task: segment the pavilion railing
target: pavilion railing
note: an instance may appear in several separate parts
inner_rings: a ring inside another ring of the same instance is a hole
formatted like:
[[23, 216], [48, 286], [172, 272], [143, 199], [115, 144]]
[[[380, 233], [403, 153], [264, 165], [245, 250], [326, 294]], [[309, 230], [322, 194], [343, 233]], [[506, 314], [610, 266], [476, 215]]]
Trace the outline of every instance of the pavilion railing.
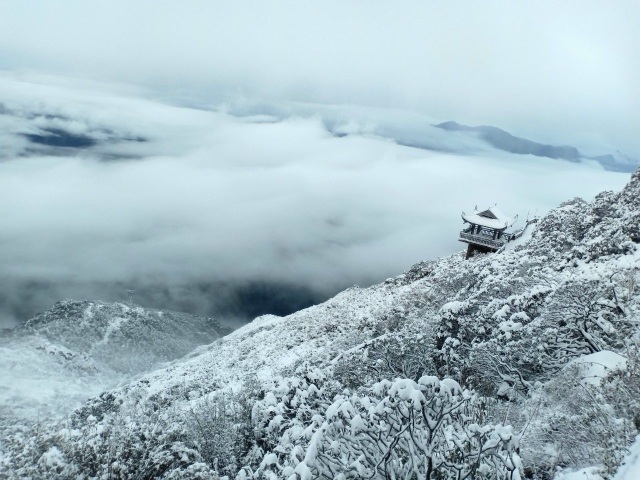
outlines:
[[459, 241], [483, 245], [492, 248], [499, 249], [507, 243], [516, 239], [522, 236], [529, 225], [538, 222], [539, 218], [534, 218], [527, 221], [525, 227], [520, 230], [513, 233], [502, 232], [499, 237], [495, 238], [493, 236], [495, 230], [484, 227], [477, 230], [472, 230], [471, 228], [461, 231]]
[[504, 233], [500, 238], [495, 239], [491, 236], [484, 235], [480, 234], [472, 234], [461, 230], [459, 240], [465, 242], [469, 242], [497, 249], [503, 246], [512, 239], [513, 235]]

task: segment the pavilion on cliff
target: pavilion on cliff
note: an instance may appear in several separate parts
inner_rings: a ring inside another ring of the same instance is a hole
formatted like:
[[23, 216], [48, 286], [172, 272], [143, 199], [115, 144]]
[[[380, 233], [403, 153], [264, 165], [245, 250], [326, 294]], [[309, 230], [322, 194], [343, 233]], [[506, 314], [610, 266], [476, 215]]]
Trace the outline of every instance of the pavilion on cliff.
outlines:
[[476, 208], [472, 214], [461, 213], [464, 224], [469, 226], [460, 232], [459, 241], [463, 242], [468, 244], [465, 260], [469, 258], [477, 252], [482, 253], [494, 252], [501, 248], [508, 242], [516, 238], [516, 234], [506, 232], [506, 228], [512, 227], [518, 217], [510, 217], [506, 215], [495, 206], [482, 211], [478, 212]]

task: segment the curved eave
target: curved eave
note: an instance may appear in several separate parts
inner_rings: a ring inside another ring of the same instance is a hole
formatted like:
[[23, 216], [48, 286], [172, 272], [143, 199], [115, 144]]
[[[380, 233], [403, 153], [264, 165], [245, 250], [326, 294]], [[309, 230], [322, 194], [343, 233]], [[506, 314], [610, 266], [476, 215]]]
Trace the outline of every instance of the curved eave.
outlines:
[[476, 214], [468, 215], [462, 212], [462, 218], [464, 222], [489, 228], [497, 230], [504, 230], [509, 227], [509, 222], [502, 222], [496, 219], [491, 219], [482, 217]]

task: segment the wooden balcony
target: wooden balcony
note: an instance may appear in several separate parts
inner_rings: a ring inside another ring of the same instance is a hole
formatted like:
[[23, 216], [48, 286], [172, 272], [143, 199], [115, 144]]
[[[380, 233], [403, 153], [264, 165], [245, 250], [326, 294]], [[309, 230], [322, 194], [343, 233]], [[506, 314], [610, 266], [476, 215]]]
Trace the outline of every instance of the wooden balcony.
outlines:
[[461, 231], [460, 234], [459, 241], [466, 243], [470, 243], [487, 247], [491, 249], [497, 250], [503, 246], [512, 239], [513, 235], [511, 234], [504, 233], [498, 238], [493, 238], [493, 235], [482, 234], [482, 232], [478, 233], [470, 233], [466, 231]]
[[521, 237], [530, 226], [530, 225], [538, 222], [538, 218], [534, 218], [526, 221], [524, 228], [512, 233], [504, 232], [504, 229], [500, 230], [479, 225], [472, 224], [472, 225], [459, 233], [459, 241], [463, 242], [468, 244], [466, 259], [470, 258], [475, 252], [485, 253], [498, 251], [508, 243]]

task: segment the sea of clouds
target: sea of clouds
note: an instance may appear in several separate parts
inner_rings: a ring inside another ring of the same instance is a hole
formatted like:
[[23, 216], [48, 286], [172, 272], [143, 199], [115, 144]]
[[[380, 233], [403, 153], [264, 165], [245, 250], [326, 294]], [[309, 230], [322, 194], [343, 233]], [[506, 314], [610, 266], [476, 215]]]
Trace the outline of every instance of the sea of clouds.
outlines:
[[148, 0], [67, 0], [63, 2], [5, 0], [0, 11], [0, 325], [14, 325], [62, 298], [126, 300], [128, 289], [135, 289], [134, 303], [246, 321], [263, 312], [283, 314], [321, 300], [347, 286], [377, 282], [419, 261], [459, 251], [460, 211], [498, 202], [504, 211], [526, 217], [528, 211], [540, 213], [575, 195], [587, 197], [623, 185], [629, 175], [605, 172], [597, 165], [506, 154], [492, 149], [472, 135], [435, 129], [432, 125], [451, 119], [466, 125], [494, 125], [521, 137], [551, 145], [573, 145], [587, 156], [613, 154], [621, 158], [640, 156], [639, 23], [636, 0], [567, 2], [540, 0], [506, 4], [500, 0], [446, 2], [339, 2], [185, 0], [179, 3]]
[[[454, 253], [464, 247], [457, 240], [461, 211], [498, 203], [503, 210], [524, 220], [527, 215], [540, 214], [575, 196], [590, 198], [602, 190], [622, 188], [630, 175], [605, 171], [595, 163], [576, 163], [500, 152], [471, 137], [431, 127], [440, 120], [411, 110], [246, 99], [242, 96], [209, 105], [166, 101], [142, 88], [63, 77], [7, 73], [0, 75], [0, 279], [0, 325], [11, 326], [62, 298], [126, 299], [125, 289], [135, 289], [139, 304], [245, 319], [266, 309], [279, 313], [320, 300], [348, 286], [370, 284], [402, 272], [416, 262]], [[89, 147], [53, 146], [35, 140], [65, 131], [73, 138], [90, 139]], [[261, 302], [254, 310], [245, 303]]]

